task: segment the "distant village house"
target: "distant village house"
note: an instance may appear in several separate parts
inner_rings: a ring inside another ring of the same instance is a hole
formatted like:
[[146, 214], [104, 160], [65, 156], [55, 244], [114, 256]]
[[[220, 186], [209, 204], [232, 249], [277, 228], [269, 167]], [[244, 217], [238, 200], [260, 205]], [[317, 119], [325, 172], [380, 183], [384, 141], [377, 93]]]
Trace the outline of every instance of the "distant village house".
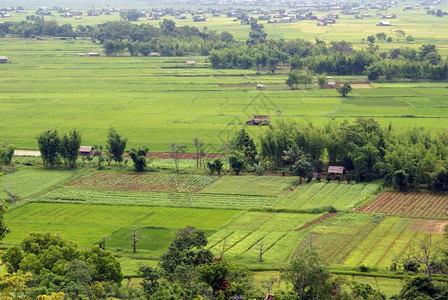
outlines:
[[246, 122], [245, 124], [251, 126], [267, 126], [269, 125], [271, 121], [268, 115], [253, 115], [252, 119]]
[[4, 56], [0, 56], [0, 63], [7, 63], [8, 61], [8, 57]]
[[79, 152], [80, 156], [92, 156], [93, 154], [93, 147], [89, 146], [80, 146]]

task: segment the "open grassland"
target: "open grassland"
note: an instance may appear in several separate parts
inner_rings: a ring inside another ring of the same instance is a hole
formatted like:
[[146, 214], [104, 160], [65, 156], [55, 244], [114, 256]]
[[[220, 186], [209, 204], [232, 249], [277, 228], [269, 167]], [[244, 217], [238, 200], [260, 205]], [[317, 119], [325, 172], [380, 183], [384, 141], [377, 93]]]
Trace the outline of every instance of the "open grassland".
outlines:
[[[63, 203], [30, 203], [9, 211], [4, 218], [12, 232], [2, 241], [6, 243], [19, 243], [27, 233], [35, 231], [56, 231], [79, 243], [80, 247], [90, 247], [95, 242], [100, 241], [103, 236], [116, 234], [121, 235], [116, 232], [122, 228], [140, 227], [147, 228], [159, 228], [173, 230], [190, 225], [205, 230], [215, 230], [239, 213], [235, 210], [216, 210], [185, 208], [145, 207], [122, 206], [90, 205]], [[152, 229], [142, 229], [148, 232]], [[123, 242], [120, 247], [125, 248]]]
[[361, 209], [362, 212], [369, 213], [383, 213], [389, 215], [395, 215], [430, 218], [448, 218], [448, 195], [425, 193], [411, 193], [389, 192], [383, 192], [372, 202]]
[[[109, 127], [114, 126], [118, 132], [129, 139], [128, 147], [148, 145], [151, 151], [163, 152], [168, 150], [170, 143], [177, 142], [189, 145], [189, 151], [193, 151], [192, 142], [194, 136], [201, 138], [207, 145], [206, 152], [217, 152], [222, 142], [234, 134], [240, 124], [250, 119], [253, 114], [269, 114], [274, 122], [282, 118], [311, 121], [319, 125], [333, 118], [352, 120], [357, 116], [374, 117], [380, 124], [401, 127], [423, 126], [429, 128], [446, 128], [448, 109], [448, 91], [446, 83], [428, 84], [422, 82], [390, 84], [374, 84], [374, 88], [368, 89], [362, 88], [356, 89], [345, 99], [340, 98], [335, 90], [288, 90], [284, 83], [287, 77], [285, 70], [273, 75], [264, 70], [262, 75], [256, 75], [256, 70], [211, 70], [205, 57], [196, 57], [197, 65], [191, 68], [185, 66], [186, 58], [136, 57], [81, 57], [77, 54], [102, 50], [88, 40], [70, 41], [51, 40], [47, 41], [2, 39], [0, 46], [3, 55], [7, 55], [12, 63], [0, 65], [0, 84], [2, 91], [0, 98], [1, 138], [22, 148], [37, 148], [36, 134], [52, 127], [66, 132], [74, 127], [81, 131], [84, 145], [103, 144]], [[250, 127], [248, 132], [256, 139], [264, 128]], [[260, 92], [255, 89], [257, 83], [263, 83], [266, 89]], [[348, 76], [336, 80], [350, 80]]]
[[363, 184], [348, 184], [344, 182], [340, 183], [333, 182], [329, 183], [320, 182], [322, 183], [302, 184], [296, 188], [296, 190], [281, 198], [273, 204], [273, 207], [295, 209], [306, 209], [330, 206], [341, 210], [353, 207], [371, 197], [378, 190], [379, 185], [375, 183]]
[[448, 222], [439, 220], [414, 219], [395, 217], [378, 216], [369, 214], [349, 213], [342, 213], [330, 219], [325, 220], [315, 226], [311, 230], [301, 243], [300, 247], [308, 247], [311, 238], [313, 245], [322, 250], [322, 254], [331, 264], [349, 267], [366, 266], [372, 268], [377, 268], [382, 271], [391, 266], [394, 258], [403, 258], [408, 253], [410, 248], [414, 243], [418, 243], [425, 235], [430, 234], [435, 243], [439, 244], [441, 247], [444, 242], [443, 228]]
[[26, 198], [44, 191], [59, 183], [63, 182], [67, 180], [77, 172], [75, 172], [68, 170], [47, 170], [38, 168], [22, 167], [6, 173], [1, 177], [0, 184], [0, 199], [10, 199], [8, 195], [3, 190], [7, 190], [16, 195], [18, 195], [22, 198]]

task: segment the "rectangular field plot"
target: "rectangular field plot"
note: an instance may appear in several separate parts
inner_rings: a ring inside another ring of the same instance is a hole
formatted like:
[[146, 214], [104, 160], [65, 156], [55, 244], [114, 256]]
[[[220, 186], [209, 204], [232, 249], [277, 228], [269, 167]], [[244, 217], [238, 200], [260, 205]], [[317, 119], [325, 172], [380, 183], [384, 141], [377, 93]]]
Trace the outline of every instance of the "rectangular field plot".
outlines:
[[284, 193], [289, 188], [293, 187], [298, 181], [298, 177], [285, 177], [263, 176], [224, 176], [201, 191], [204, 193], [209, 193], [228, 194], [249, 195], [274, 196]]
[[18, 195], [22, 198], [25, 198], [43, 191], [61, 182], [70, 178], [73, 172], [69, 170], [50, 170], [25, 168], [21, 168], [13, 172], [4, 174], [1, 178], [0, 183], [0, 189], [2, 193], [0, 193], [0, 199], [9, 199], [6, 193], [3, 193], [3, 190], [9, 190], [14, 194]]
[[[6, 236], [2, 242], [7, 245], [20, 243], [26, 235], [32, 232], [42, 232], [49, 231], [61, 233], [69, 239], [76, 242], [83, 248], [88, 248], [101, 241], [103, 237], [110, 237], [106, 242], [106, 248], [116, 250], [132, 256], [131, 237], [132, 233], [131, 228], [139, 227], [138, 255], [156, 259], [165, 252], [174, 236], [175, 230], [190, 225], [205, 231], [207, 236], [212, 235], [218, 228], [232, 220], [240, 212], [233, 210], [220, 210], [173, 208], [160, 208], [92, 205], [56, 203], [30, 203], [9, 211], [5, 214], [5, 221], [12, 232]], [[138, 268], [127, 267], [127, 273], [135, 275]]]
[[158, 191], [179, 192], [196, 192], [202, 189], [217, 180], [219, 177], [195, 175], [181, 175], [159, 174], [128, 174], [116, 173], [96, 172], [96, 173], [82, 178], [69, 184], [69, 185], [84, 188], [92, 188], [116, 190]]
[[115, 227], [130, 226], [151, 227], [180, 228], [190, 225], [202, 229], [215, 230], [235, 216], [241, 213], [235, 210], [212, 210], [206, 209], [184, 208], [150, 207], [124, 206], [88, 205], [82, 204], [60, 203], [30, 203], [9, 211], [5, 214], [5, 220], [7, 224], [18, 223], [25, 224], [42, 224], [42, 230], [45, 230], [47, 224], [77, 225], [94, 226], [110, 226]]
[[303, 240], [299, 247], [300, 248], [308, 247], [311, 239], [314, 246], [321, 250], [321, 254], [332, 264], [350, 267], [358, 267], [362, 265], [370, 267], [375, 267], [383, 270], [390, 267], [394, 258], [400, 258], [405, 256], [413, 244], [422, 240], [427, 234], [431, 234], [432, 239], [436, 243], [440, 243], [444, 240], [443, 233], [443, 228], [448, 222], [441, 220], [413, 219], [398, 217], [391, 217], [354, 213], [341, 213], [335, 217], [323, 221], [315, 225]]
[[[308, 223], [322, 215], [281, 213], [246, 212], [233, 219], [209, 238], [209, 247], [216, 254], [224, 252], [224, 256], [230, 257], [234, 262], [235, 260], [255, 268], [272, 268], [287, 261], [292, 256], [300, 242], [301, 239], [307, 231], [296, 231], [296, 229]], [[264, 261], [259, 263], [259, 253], [258, 246], [263, 242], [263, 253]]]
[[410, 193], [388, 192], [383, 192], [373, 201], [360, 210], [365, 213], [383, 213], [389, 215], [396, 215], [417, 217], [440, 218], [448, 218], [448, 196], [444, 195], [425, 193]]
[[373, 183], [365, 184], [358, 184], [336, 183], [334, 182], [328, 183], [320, 182], [322, 183], [304, 184], [300, 185], [296, 190], [281, 198], [272, 205], [273, 207], [295, 209], [306, 209], [329, 206], [332, 206], [338, 209], [345, 209], [353, 207], [360, 201], [374, 194], [378, 188], [378, 185]]
[[262, 208], [270, 207], [277, 198], [268, 196], [257, 196], [243, 195], [221, 194], [191, 193], [129, 191], [112, 190], [90, 189], [70, 187], [62, 187], [51, 191], [39, 197], [39, 201], [71, 201], [76, 202], [80, 201], [92, 204], [127, 205], [132, 206], [157, 206], [180, 207], [222, 208], [237, 209]]

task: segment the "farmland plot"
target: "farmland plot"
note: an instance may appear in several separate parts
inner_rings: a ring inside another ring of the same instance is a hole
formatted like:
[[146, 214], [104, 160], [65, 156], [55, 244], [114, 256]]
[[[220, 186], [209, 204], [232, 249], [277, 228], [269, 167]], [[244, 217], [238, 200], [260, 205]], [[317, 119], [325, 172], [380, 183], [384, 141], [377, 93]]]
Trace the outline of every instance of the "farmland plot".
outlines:
[[[406, 254], [409, 250], [412, 244], [416, 243], [429, 233], [435, 242], [442, 243], [444, 238], [441, 230], [448, 222], [440, 220], [412, 219], [407, 218], [379, 216], [355, 213], [343, 213], [333, 218], [325, 220], [313, 227], [311, 233], [303, 239], [306, 241], [312, 239], [315, 246], [321, 249], [323, 255], [330, 263], [350, 267], [354, 267], [364, 265], [370, 267], [376, 267], [382, 269], [389, 267], [395, 257], [399, 258]], [[302, 242], [300, 248], [307, 247], [306, 242]]]
[[190, 175], [153, 174], [129, 174], [115, 173], [97, 172], [71, 183], [70, 185], [82, 188], [92, 188], [116, 190], [158, 191], [179, 192], [197, 192], [215, 181], [219, 178], [212, 176]]
[[322, 183], [304, 184], [300, 185], [295, 191], [273, 203], [273, 207], [277, 207], [295, 209], [304, 209], [329, 206], [332, 206], [338, 209], [346, 209], [355, 206], [357, 203], [374, 194], [378, 188], [378, 185], [374, 183], [364, 184], [357, 184], [353, 185], [345, 183], [336, 183], [334, 182], [328, 183], [320, 182]]
[[369, 213], [383, 213], [389, 215], [396, 215], [417, 217], [438, 218], [448, 218], [448, 196], [446, 195], [423, 193], [410, 193], [388, 192], [383, 192], [375, 200], [361, 209], [362, 212]]
[[205, 188], [202, 192], [207, 193], [237, 194], [240, 195], [251, 195], [274, 196], [282, 194], [289, 188], [293, 187], [298, 181], [298, 177], [255, 176], [224, 176]]
[[[210, 249], [215, 253], [222, 253], [234, 260], [242, 262], [256, 268], [270, 268], [278, 266], [289, 259], [305, 233], [295, 230], [322, 215], [279, 213], [247, 212], [240, 215], [224, 226], [209, 238]], [[255, 249], [263, 242], [263, 252], [264, 262], [258, 262], [258, 258], [259, 250]]]
[[4, 174], [1, 178], [0, 183], [0, 199], [9, 199], [6, 193], [2, 192], [5, 190], [9, 190], [14, 194], [18, 194], [21, 198], [25, 198], [43, 191], [51, 187], [56, 184], [68, 179], [73, 175], [73, 172], [69, 170], [48, 170], [32, 168], [20, 168], [13, 172]]
[[121, 228], [142, 227], [164, 228], [172, 230], [190, 225], [205, 230], [216, 230], [235, 216], [241, 213], [235, 210], [217, 210], [185, 208], [142, 207], [122, 206], [91, 205], [64, 203], [30, 203], [8, 211], [5, 215], [5, 221], [11, 229], [11, 234], [6, 236], [3, 242], [8, 243], [19, 243], [27, 233], [34, 231], [44, 231], [48, 230], [59, 232], [79, 243], [83, 247], [91, 247], [93, 241], [98, 242], [103, 236], [112, 234]]
[[130, 191], [92, 189], [69, 187], [62, 187], [51, 191], [39, 197], [39, 201], [71, 201], [75, 202], [80, 201], [84, 203], [117, 205], [146, 206], [192, 207], [219, 208], [241, 209], [260, 208], [265, 208], [270, 206], [276, 199], [275, 197], [259, 196], [216, 194], [194, 193], [160, 192]]

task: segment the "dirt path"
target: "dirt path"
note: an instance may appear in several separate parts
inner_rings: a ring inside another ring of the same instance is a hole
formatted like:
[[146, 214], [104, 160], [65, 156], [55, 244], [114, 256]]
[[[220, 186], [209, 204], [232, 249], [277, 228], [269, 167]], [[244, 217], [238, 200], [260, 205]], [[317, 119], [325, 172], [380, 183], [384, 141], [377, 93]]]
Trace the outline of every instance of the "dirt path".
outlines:
[[318, 223], [333, 217], [337, 215], [339, 213], [337, 212], [333, 213], [327, 213], [327, 214], [320, 217], [306, 224], [301, 227], [297, 228], [296, 231], [299, 231], [304, 230]]
[[36, 157], [40, 156], [40, 151], [36, 150], [32, 150], [16, 149], [14, 152], [14, 156], [32, 156]]

